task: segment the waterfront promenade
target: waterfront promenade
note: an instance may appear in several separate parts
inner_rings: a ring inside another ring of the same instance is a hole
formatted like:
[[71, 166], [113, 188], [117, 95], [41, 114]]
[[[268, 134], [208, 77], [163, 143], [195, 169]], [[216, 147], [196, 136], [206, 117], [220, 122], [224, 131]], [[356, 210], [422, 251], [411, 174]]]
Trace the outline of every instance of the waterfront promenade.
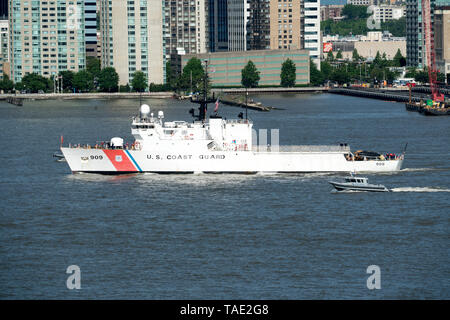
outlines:
[[138, 99], [139, 97], [144, 98], [162, 98], [160, 99], [172, 98], [175, 94], [172, 92], [150, 92], [138, 93], [134, 92], [130, 93], [121, 93], [115, 92], [113, 93], [69, 93], [57, 94], [53, 93], [49, 94], [38, 94], [34, 93], [30, 94], [0, 94], [0, 100], [6, 100], [9, 98], [15, 98], [35, 100], [46, 100], [63, 99], [65, 100], [76, 99]]
[[[409, 101], [409, 92], [404, 88], [373, 88], [351, 87], [294, 87], [290, 88], [274, 87], [259, 87], [257, 88], [212, 88], [210, 91], [216, 95], [245, 95], [246, 92], [251, 95], [259, 94], [288, 93], [294, 94], [305, 93], [328, 93], [355, 96], [367, 98], [401, 102]], [[16, 99], [25, 100], [59, 100], [82, 99], [130, 99], [149, 98], [162, 99], [177, 98], [176, 92], [145, 92], [143, 93], [129, 92], [122, 93], [115, 92], [113, 93], [69, 93], [57, 94], [53, 93], [49, 94], [0, 94], [0, 100]], [[426, 87], [413, 88], [411, 101], [419, 101], [424, 99], [428, 99], [430, 89]], [[448, 90], [442, 90], [448, 96]]]

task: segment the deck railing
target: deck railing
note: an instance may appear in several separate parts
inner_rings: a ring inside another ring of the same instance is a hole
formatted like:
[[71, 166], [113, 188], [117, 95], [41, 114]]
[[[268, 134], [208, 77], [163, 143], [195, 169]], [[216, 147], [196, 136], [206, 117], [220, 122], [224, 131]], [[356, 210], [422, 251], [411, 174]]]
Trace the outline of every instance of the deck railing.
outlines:
[[343, 146], [337, 145], [290, 145], [288, 146], [253, 146], [252, 150], [256, 152], [314, 152], [350, 152], [350, 147], [347, 145], [341, 145]]

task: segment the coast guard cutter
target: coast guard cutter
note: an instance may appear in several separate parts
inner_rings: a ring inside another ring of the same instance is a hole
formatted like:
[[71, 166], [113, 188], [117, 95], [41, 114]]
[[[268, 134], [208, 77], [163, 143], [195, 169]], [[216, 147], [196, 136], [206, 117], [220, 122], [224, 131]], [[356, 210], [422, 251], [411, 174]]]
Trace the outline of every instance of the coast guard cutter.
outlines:
[[159, 173], [246, 173], [331, 172], [387, 172], [400, 170], [404, 159], [404, 154], [393, 157], [385, 157], [377, 153], [352, 152], [347, 144], [323, 146], [253, 146], [253, 123], [247, 119], [226, 120], [217, 115], [206, 118], [206, 98], [200, 105], [198, 118], [192, 122], [180, 121], [165, 121], [163, 112], [159, 111], [155, 117], [148, 105], [141, 105], [139, 114], [132, 119], [131, 130], [135, 140], [131, 145], [124, 144], [123, 139], [116, 137], [107, 142], [94, 145], [77, 145], [61, 146], [61, 150], [72, 172], [77, 173], [84, 172], [106, 174], [119, 174], [144, 172]]

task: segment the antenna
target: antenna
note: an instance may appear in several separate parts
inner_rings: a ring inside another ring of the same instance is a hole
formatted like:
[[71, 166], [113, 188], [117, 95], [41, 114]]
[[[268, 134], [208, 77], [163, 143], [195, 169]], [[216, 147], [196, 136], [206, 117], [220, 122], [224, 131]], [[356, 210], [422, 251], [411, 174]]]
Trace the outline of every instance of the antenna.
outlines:
[[203, 97], [200, 95], [194, 99], [192, 96], [189, 100], [193, 103], [199, 104], [199, 114], [196, 116], [193, 109], [188, 112], [191, 113], [193, 117], [196, 117], [198, 121], [203, 121], [204, 123], [206, 119], [207, 107], [208, 103], [212, 103], [215, 102], [214, 97], [215, 99], [214, 94], [212, 98], [213, 99], [208, 99], [207, 89], [208, 83], [208, 59], [204, 59], [205, 67], [204, 84], [203, 93]]
[[246, 88], [246, 120], [248, 120], [248, 88]]

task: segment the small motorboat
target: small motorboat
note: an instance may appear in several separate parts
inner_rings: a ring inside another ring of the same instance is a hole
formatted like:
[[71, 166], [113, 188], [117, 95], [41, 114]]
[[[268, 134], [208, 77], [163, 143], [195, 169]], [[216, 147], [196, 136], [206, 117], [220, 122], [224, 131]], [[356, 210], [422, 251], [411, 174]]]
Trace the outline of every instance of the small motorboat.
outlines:
[[57, 153], [57, 152], [53, 154], [53, 158], [56, 158], [56, 161], [61, 162], [65, 162], [66, 160], [63, 154], [61, 153]]
[[355, 191], [376, 192], [388, 192], [392, 191], [382, 185], [369, 184], [368, 178], [364, 177], [356, 177], [352, 173], [350, 177], [345, 177], [343, 182], [338, 182], [330, 181], [329, 183], [334, 186], [337, 191]]

